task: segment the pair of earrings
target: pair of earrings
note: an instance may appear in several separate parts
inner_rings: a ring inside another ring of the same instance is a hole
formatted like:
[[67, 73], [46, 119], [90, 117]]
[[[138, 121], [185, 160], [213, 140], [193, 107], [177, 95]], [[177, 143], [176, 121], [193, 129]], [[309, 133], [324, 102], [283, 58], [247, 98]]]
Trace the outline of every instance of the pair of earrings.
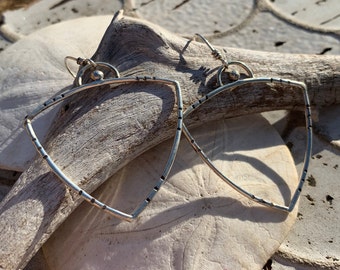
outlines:
[[[136, 218], [147, 206], [167, 179], [175, 159], [181, 136], [182, 131], [194, 149], [208, 166], [223, 180], [232, 187], [243, 195], [256, 202], [272, 208], [289, 212], [292, 211], [298, 199], [305, 180], [311, 154], [312, 136], [312, 125], [310, 105], [306, 86], [303, 82], [273, 78], [255, 78], [253, 72], [245, 63], [238, 61], [226, 61], [218, 51], [201, 35], [197, 34], [207, 45], [211, 50], [214, 57], [222, 62], [221, 66], [218, 70], [217, 76], [219, 87], [210, 92], [183, 111], [183, 104], [180, 86], [178, 82], [174, 80], [147, 76], [141, 77], [125, 77], [121, 78], [117, 69], [113, 66], [104, 62], [95, 62], [90, 59], [75, 58], [68, 56], [65, 59], [65, 64], [67, 69], [75, 79], [76, 87], [55, 96], [45, 102], [25, 117], [24, 125], [26, 130], [39, 154], [44, 158], [51, 169], [61, 181], [91, 204], [116, 217], [125, 220], [130, 221]], [[130, 83], [142, 82], [146, 84], [164, 84], [174, 88], [176, 93], [177, 113], [177, 123], [172, 146], [167, 162], [161, 176], [151, 191], [132, 213], [126, 213], [111, 207], [98, 200], [82, 189], [63, 173], [63, 172], [51, 158], [42, 145], [35, 133], [32, 122], [35, 117], [47, 109], [76, 94], [95, 87], [107, 85], [132, 84]], [[307, 139], [307, 143], [304, 164], [299, 183], [289, 205], [279, 205], [265, 200], [250, 193], [235, 183], [222, 173], [211, 161], [195, 140], [183, 122], [183, 119], [194, 111], [207, 101], [219, 94], [225, 91], [231, 91], [240, 86], [257, 83], [277, 83], [290, 85], [298, 87], [302, 90], [304, 96]], [[230, 72], [233, 82], [227, 84], [223, 84], [222, 79], [222, 73], [231, 65], [237, 65], [246, 71], [248, 78], [240, 80], [239, 74], [235, 71]], [[76, 75], [70, 69], [67, 62], [69, 60], [76, 61], [81, 68]], [[83, 84], [84, 73], [90, 71], [91, 82]], [[105, 79], [103, 71], [110, 73], [112, 77]]]

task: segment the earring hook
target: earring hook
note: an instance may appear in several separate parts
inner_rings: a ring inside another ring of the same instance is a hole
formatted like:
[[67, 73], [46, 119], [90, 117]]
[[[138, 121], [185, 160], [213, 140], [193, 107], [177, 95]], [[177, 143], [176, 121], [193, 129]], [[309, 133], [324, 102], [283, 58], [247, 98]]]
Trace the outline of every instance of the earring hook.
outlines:
[[[215, 48], [205, 37], [198, 33], [195, 33], [193, 39], [197, 36], [209, 47], [212, 52], [213, 57], [218, 60], [222, 61], [222, 66], [219, 68], [218, 73], [218, 81], [220, 85], [220, 86], [224, 85], [222, 81], [222, 73], [231, 65], [237, 65], [243, 68], [246, 72], [249, 77], [252, 78], [254, 77], [253, 71], [251, 69], [248, 65], [240, 61], [229, 61], [224, 58], [220, 51]], [[229, 76], [231, 80], [235, 81], [239, 80], [240, 76], [239, 72], [235, 70], [232, 70]]]

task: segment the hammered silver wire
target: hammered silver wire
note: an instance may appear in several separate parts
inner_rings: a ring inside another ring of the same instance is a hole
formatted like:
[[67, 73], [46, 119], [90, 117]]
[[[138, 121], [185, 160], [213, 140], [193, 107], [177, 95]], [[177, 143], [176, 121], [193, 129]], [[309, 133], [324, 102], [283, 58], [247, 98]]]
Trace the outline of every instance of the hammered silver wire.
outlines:
[[[217, 95], [225, 91], [233, 91], [235, 88], [249, 84], [266, 83], [278, 83], [298, 87], [302, 90], [305, 106], [306, 139], [306, 152], [305, 152], [303, 168], [300, 174], [299, 182], [290, 201], [289, 205], [280, 205], [257, 196], [247, 191], [240, 186], [236, 184], [219, 170], [212, 162], [206, 154], [197, 143], [183, 122], [183, 133], [193, 148], [207, 165], [224, 181], [237, 191], [248, 198], [256, 202], [274, 209], [290, 212], [294, 209], [302, 190], [307, 174], [312, 151], [312, 127], [311, 108], [306, 84], [302, 82], [277, 78], [255, 78], [250, 68], [245, 64], [243, 62], [235, 61], [228, 62], [220, 59], [221, 55], [204, 37], [199, 34], [196, 34], [204, 41], [213, 52], [213, 56], [218, 55], [216, 58], [222, 61], [222, 65], [218, 71], [218, 79], [220, 86], [216, 89], [210, 92], [198, 100], [185, 110], [183, 116], [186, 117], [206, 102]], [[247, 71], [249, 78], [235, 81], [225, 85], [222, 82], [221, 75], [225, 68], [231, 63], [235, 63], [243, 67]]]
[[[181, 136], [183, 121], [183, 104], [180, 85], [177, 81], [173, 80], [154, 77], [145, 76], [143, 77], [135, 77], [113, 78], [94, 81], [66, 91], [49, 99], [25, 117], [24, 124], [26, 130], [37, 151], [47, 163], [55, 175], [66, 185], [91, 204], [118, 218], [125, 220], [130, 221], [138, 217], [140, 213], [144, 210], [154, 197], [162, 185], [166, 181], [176, 156]], [[106, 85], [133, 83], [137, 82], [165, 84], [175, 88], [177, 105], [177, 124], [173, 143], [166, 165], [160, 178], [156, 184], [147, 196], [145, 200], [139, 204], [132, 213], [127, 213], [111, 207], [93, 197], [81, 188], [66, 175], [62, 171], [49, 155], [40, 142], [33, 128], [32, 122], [35, 117], [47, 109], [64, 100], [76, 94], [89, 89]]]

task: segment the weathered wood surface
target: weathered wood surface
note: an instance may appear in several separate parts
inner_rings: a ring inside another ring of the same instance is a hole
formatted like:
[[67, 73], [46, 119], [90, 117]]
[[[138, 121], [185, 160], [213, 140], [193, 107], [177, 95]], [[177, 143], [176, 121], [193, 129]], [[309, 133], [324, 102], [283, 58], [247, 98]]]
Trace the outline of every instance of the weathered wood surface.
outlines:
[[[144, 87], [137, 85], [121, 86], [114, 89], [96, 89], [66, 102], [63, 107], [68, 109], [61, 112], [49, 133], [48, 148], [54, 158], [67, 174], [89, 192], [94, 190], [107, 179], [134, 158], [173, 135], [173, 124], [175, 120], [174, 95], [167, 87], [151, 85]], [[116, 66], [123, 76], [147, 75], [175, 79], [181, 83], [185, 108], [203, 94], [213, 89], [216, 85], [215, 72], [219, 64], [211, 56], [205, 45], [180, 38], [158, 27], [145, 22], [127, 18], [119, 18], [110, 25], [93, 59], [108, 62]], [[22, 267], [81, 201], [64, 187], [38, 157], [23, 174], [11, 191], [1, 204], [1, 220], [2, 266], [11, 269]], [[316, 106], [325, 106], [340, 102], [340, 85], [339, 56], [295, 55], [287, 55], [232, 49], [227, 49], [227, 57], [249, 63], [257, 76], [281, 77], [307, 81], [312, 104]], [[262, 85], [255, 87], [242, 88], [231, 93], [226, 93], [210, 103], [190, 118], [187, 123], [202, 123], [223, 117], [231, 117], [275, 109], [288, 109], [297, 108], [303, 105], [302, 95], [294, 89], [275, 87], [278, 91], [271, 91], [269, 85]], [[99, 123], [95, 128], [92, 123]]]
[[[0, 169], [3, 169], [22, 172], [28, 167], [35, 154], [28, 137], [22, 126], [23, 116], [55, 94], [70, 86], [72, 77], [66, 71], [63, 58], [67, 55], [74, 55], [85, 57], [91, 56], [97, 48], [98, 44], [113, 16], [98, 16], [72, 20], [53, 25], [36, 32], [13, 44], [0, 54], [0, 109], [1, 113], [0, 130]], [[56, 108], [48, 112], [42, 119], [36, 123], [36, 128], [41, 140], [45, 137], [58, 109]], [[80, 31], [85, 26], [91, 35], [84, 31]]]

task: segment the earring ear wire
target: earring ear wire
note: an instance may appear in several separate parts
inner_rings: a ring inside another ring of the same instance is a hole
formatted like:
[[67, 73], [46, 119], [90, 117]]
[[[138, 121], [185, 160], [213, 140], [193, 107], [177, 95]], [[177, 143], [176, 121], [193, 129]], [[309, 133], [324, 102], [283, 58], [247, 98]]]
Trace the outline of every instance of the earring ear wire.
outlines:
[[[218, 60], [221, 61], [222, 64], [218, 71], [218, 80], [219, 86], [223, 86], [222, 77], [222, 73], [231, 65], [235, 65], [239, 66], [246, 71], [247, 74], [249, 78], [255, 77], [252, 70], [248, 65], [243, 62], [239, 61], [229, 61], [224, 57], [223, 56], [220, 51], [215, 48], [205, 37], [198, 33], [195, 33], [193, 39], [195, 39], [195, 36], [199, 37], [209, 48], [213, 57]], [[232, 81], [236, 81], [239, 80], [240, 76], [239, 72], [235, 70], [232, 70], [229, 77]]]
[[84, 59], [80, 58], [81, 57], [76, 58], [72, 56], [66, 56], [64, 59], [64, 64], [67, 70], [71, 75], [74, 78], [76, 78], [76, 74], [72, 71], [68, 64], [69, 59], [70, 60], [75, 61], [78, 65], [82, 65], [81, 64]]

